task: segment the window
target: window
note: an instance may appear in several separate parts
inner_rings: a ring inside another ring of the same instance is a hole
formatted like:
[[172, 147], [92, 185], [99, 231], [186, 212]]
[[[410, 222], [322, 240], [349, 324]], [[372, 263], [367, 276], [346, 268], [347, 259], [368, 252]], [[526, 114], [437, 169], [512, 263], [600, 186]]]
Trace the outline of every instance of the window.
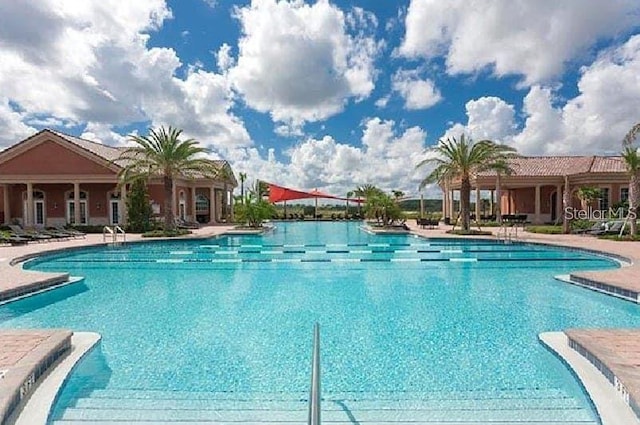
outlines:
[[84, 225], [88, 224], [88, 215], [87, 213], [88, 209], [87, 205], [88, 193], [84, 191], [80, 191], [79, 198], [79, 223], [76, 223], [75, 216], [75, 195], [73, 191], [68, 192], [66, 197], [67, 201], [67, 222], [70, 224], [80, 224]]
[[45, 195], [43, 191], [39, 190], [35, 190], [32, 192], [33, 204], [33, 209], [31, 212], [31, 217], [27, 217], [27, 212], [29, 208], [27, 198], [27, 192], [23, 192], [23, 222], [29, 225], [45, 225], [46, 218], [45, 215], [46, 208], [45, 207]]
[[610, 205], [609, 200], [609, 188], [600, 188], [599, 207], [600, 210], [608, 210]]
[[209, 199], [205, 196], [200, 194], [196, 196], [196, 210], [199, 212], [207, 212], [209, 209]]
[[628, 201], [629, 199], [629, 188], [621, 188], [620, 191], [620, 202], [623, 203]]

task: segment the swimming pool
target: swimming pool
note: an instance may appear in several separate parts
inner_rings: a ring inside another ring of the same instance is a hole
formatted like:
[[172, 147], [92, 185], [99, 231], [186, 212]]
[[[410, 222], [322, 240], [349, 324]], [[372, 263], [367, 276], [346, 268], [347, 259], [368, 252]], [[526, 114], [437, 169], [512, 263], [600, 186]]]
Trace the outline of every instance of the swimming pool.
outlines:
[[580, 386], [563, 364], [537, 342], [538, 333], [576, 327], [638, 327], [640, 319], [636, 305], [556, 281], [552, 276], [578, 270], [614, 268], [618, 265], [603, 257], [543, 246], [462, 240], [424, 239], [406, 235], [373, 236], [360, 230], [357, 223], [334, 222], [330, 223], [280, 223], [274, 233], [263, 236], [237, 236], [214, 239], [130, 244], [120, 248], [93, 248], [45, 257], [30, 262], [24, 267], [49, 271], [67, 271], [85, 281], [0, 307], [0, 327], [61, 327], [102, 333], [104, 341], [81, 362], [64, 387], [51, 418], [56, 425], [108, 421], [130, 424], [138, 420], [200, 423], [246, 421], [305, 422], [313, 324], [321, 323], [323, 419], [347, 423], [388, 422], [443, 422], [596, 424], [598, 420]]

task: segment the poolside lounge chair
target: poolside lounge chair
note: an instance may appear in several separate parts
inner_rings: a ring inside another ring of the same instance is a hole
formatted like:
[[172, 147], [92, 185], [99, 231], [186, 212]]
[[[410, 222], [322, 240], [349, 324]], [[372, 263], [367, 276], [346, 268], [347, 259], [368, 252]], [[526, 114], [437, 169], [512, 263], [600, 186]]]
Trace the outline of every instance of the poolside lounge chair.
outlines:
[[603, 229], [589, 232], [589, 234], [594, 235], [613, 235], [618, 234], [622, 231], [625, 224], [623, 221], [617, 221], [611, 222], [605, 224]]
[[10, 225], [8, 226], [15, 235], [23, 238], [27, 238], [39, 242], [48, 241], [52, 239], [52, 236], [43, 234], [38, 232], [34, 230], [28, 232], [19, 225]]
[[186, 229], [196, 229], [200, 227], [199, 223], [189, 222], [181, 218], [177, 217], [175, 219], [176, 226], [179, 228]]
[[598, 232], [604, 230], [605, 224], [604, 222], [595, 222], [590, 228], [582, 229], [575, 229], [570, 232], [573, 234], [590, 234], [594, 232]]
[[58, 225], [59, 226], [55, 226], [52, 228], [58, 232], [65, 233], [66, 233], [70, 235], [75, 238], [86, 238], [86, 234], [83, 232], [79, 231], [75, 229], [69, 228], [68, 229]]
[[31, 241], [31, 239], [20, 237], [8, 232], [0, 232], [0, 243], [3, 244], [20, 245], [24, 245]]

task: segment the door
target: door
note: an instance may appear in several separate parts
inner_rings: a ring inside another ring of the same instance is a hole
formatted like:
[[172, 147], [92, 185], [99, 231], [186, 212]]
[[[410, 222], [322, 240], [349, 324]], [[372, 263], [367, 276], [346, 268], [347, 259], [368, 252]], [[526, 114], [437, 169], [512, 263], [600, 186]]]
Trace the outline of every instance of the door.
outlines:
[[113, 225], [119, 225], [120, 223], [120, 201], [116, 200], [111, 200], [110, 203], [110, 224]]
[[[69, 200], [67, 203], [67, 219], [68, 223], [72, 224], [76, 224], [75, 221], [75, 204], [73, 200]], [[80, 212], [80, 224], [85, 225], [87, 224], [87, 204], [86, 200], [82, 200], [79, 202]]]

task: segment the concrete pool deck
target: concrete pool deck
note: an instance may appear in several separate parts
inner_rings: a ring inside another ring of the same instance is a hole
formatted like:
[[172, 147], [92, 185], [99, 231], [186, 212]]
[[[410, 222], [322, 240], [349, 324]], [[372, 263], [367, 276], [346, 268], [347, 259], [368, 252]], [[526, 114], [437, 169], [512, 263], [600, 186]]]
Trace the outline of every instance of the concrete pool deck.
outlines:
[[[540, 243], [571, 248], [602, 252], [630, 262], [619, 269], [591, 272], [577, 272], [571, 274], [571, 282], [583, 286], [629, 300], [629, 298], [616, 293], [616, 289], [630, 291], [634, 294], [636, 303], [640, 292], [640, 242], [617, 242], [598, 239], [590, 236], [572, 235], [549, 235], [520, 232], [517, 239], [520, 242]], [[35, 243], [22, 246], [0, 246], [0, 305], [2, 300], [28, 292], [40, 290], [47, 286], [54, 287], [69, 280], [68, 273], [45, 273], [23, 270], [21, 260], [45, 253], [88, 246], [104, 244], [102, 234], [92, 234], [85, 238], [58, 242]], [[625, 338], [637, 340], [640, 335], [640, 331], [633, 336], [614, 330], [602, 330], [594, 337], [582, 337], [580, 346], [584, 348], [584, 353], [572, 346], [569, 338], [569, 346], [593, 363], [586, 352], [597, 355], [598, 360], [610, 370], [618, 370], [615, 365], [622, 361], [630, 372], [625, 375], [625, 388], [640, 388], [640, 344], [621, 348], [620, 341]], [[470, 238], [466, 236], [455, 236], [445, 233], [452, 227], [441, 225], [434, 229], [422, 229], [414, 223], [408, 223], [412, 233], [426, 237]], [[203, 238], [217, 236], [231, 229], [231, 226], [211, 226], [195, 230], [188, 238]], [[139, 235], [127, 234], [127, 242], [136, 242], [142, 239]], [[636, 404], [637, 398], [624, 400], [633, 407], [631, 400]], [[485, 228], [493, 231], [495, 239], [498, 228]], [[15, 331], [17, 336], [24, 331]], [[0, 393], [0, 403], [4, 394]], [[480, 236], [485, 239], [493, 236]], [[0, 416], [2, 411], [0, 404]]]

